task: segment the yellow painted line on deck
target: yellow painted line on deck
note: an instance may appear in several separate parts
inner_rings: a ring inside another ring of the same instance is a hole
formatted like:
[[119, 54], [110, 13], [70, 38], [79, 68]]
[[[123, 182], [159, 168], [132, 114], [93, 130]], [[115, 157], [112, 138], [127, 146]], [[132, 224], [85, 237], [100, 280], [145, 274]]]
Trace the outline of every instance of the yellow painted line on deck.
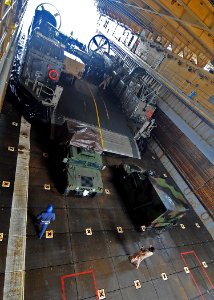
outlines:
[[87, 85], [87, 86], [90, 92], [93, 99], [96, 111], [97, 120], [100, 136], [100, 138], [103, 151], [104, 149], [104, 142], [102, 133], [102, 129], [100, 123], [99, 113], [98, 108], [95, 97], [94, 96], [88, 84]]
[[107, 107], [104, 99], [102, 98], [105, 108], [108, 120], [110, 120], [110, 119]]
[[84, 111], [86, 114], [86, 103], [85, 98], [83, 104], [84, 102]]

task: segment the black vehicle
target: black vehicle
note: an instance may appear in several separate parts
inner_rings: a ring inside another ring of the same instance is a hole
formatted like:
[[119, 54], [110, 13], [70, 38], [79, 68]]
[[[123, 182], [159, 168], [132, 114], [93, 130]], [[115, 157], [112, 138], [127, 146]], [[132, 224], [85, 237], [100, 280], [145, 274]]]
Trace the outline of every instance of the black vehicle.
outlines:
[[[105, 71], [110, 67], [107, 58], [110, 51], [110, 41], [104, 36], [99, 34], [94, 36], [89, 42], [88, 47], [71, 36], [67, 36], [59, 30], [61, 23], [61, 17], [59, 12], [54, 5], [47, 3], [42, 3], [36, 7], [32, 22], [28, 30], [24, 54], [22, 58], [18, 84], [21, 88], [20, 94], [18, 93], [21, 102], [24, 102], [30, 118], [37, 116], [44, 121], [49, 122], [61, 96], [64, 87], [66, 83], [73, 84], [75, 80], [87, 77], [89, 74], [93, 78], [93, 74], [102, 78]], [[23, 93], [25, 100], [23, 100]]]
[[154, 172], [147, 172], [139, 167], [131, 165], [121, 165], [120, 167], [115, 168], [115, 173], [120, 182], [120, 188], [123, 199], [132, 218], [136, 226], [144, 230], [153, 228], [158, 229], [163, 229], [177, 223], [179, 219], [183, 217], [189, 209], [187, 202], [184, 198], [180, 191], [179, 191], [170, 183], [164, 178], [156, 176]]

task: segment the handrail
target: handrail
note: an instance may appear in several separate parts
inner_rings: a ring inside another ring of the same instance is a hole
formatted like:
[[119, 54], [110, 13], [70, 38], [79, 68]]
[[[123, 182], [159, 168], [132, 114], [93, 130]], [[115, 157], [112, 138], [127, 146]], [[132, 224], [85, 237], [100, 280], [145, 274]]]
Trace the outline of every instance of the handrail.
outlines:
[[15, 0], [11, 6], [9, 7], [8, 8], [2, 18], [0, 18], [0, 24], [3, 23], [4, 19], [7, 17], [8, 13], [12, 10], [14, 6], [17, 2], [19, 0]]
[[8, 32], [4, 32], [2, 36], [1, 38], [0, 36], [0, 48], [3, 43], [6, 37], [7, 33]]
[[[15, 28], [14, 25], [15, 22], [18, 21], [17, 16], [21, 13], [22, 13], [28, 1], [29, 0], [22, 0], [20, 4], [18, 0], [14, 0], [12, 4], [4, 11], [5, 7], [5, 3], [1, 1], [0, 10], [1, 10], [0, 17], [4, 12], [4, 14], [0, 19], [0, 61], [6, 50], [8, 44], [11, 39], [11, 37]], [[21, 6], [18, 5], [21, 4]]]

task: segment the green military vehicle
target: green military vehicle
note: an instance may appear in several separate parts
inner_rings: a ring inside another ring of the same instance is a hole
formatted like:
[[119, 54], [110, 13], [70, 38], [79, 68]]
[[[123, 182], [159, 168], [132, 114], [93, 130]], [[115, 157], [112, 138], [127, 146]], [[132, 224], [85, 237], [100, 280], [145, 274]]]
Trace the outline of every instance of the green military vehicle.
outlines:
[[63, 161], [66, 164], [64, 170], [64, 174], [66, 186], [64, 191], [64, 195], [68, 195], [72, 191], [78, 196], [90, 196], [92, 197], [103, 192], [103, 185], [101, 176], [102, 162], [101, 154], [97, 153], [92, 150], [88, 150], [70, 145], [64, 148], [65, 154]]
[[[54, 126], [54, 139], [57, 145], [58, 143], [59, 161], [59, 166], [60, 182], [60, 190], [65, 196], [72, 192], [77, 196], [90, 196], [92, 197], [103, 192], [103, 185], [101, 175], [101, 170], [103, 169], [102, 158], [102, 147], [98, 129], [91, 126], [75, 120], [69, 119], [64, 122], [63, 124]], [[62, 169], [63, 173], [61, 174]]]
[[184, 216], [189, 209], [187, 202], [181, 193], [170, 183], [168, 178], [163, 178], [155, 175], [155, 172], [150, 171], [148, 172], [136, 166], [130, 165], [122, 165], [116, 169], [117, 178], [120, 178], [120, 189], [123, 193], [123, 198], [129, 212], [136, 226], [142, 230], [149, 229], [164, 229], [172, 225], [176, 225], [180, 218]]

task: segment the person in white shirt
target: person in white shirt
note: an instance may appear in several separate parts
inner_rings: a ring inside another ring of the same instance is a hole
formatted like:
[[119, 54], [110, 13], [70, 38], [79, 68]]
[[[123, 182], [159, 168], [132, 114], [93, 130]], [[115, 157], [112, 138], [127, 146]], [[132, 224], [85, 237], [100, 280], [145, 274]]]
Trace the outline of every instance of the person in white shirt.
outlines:
[[137, 270], [139, 267], [141, 262], [145, 259], [153, 255], [155, 250], [155, 248], [151, 245], [150, 244], [149, 248], [145, 248], [142, 246], [139, 251], [135, 253], [131, 256], [129, 256], [129, 259], [132, 264], [136, 266]]
[[105, 90], [108, 86], [109, 85], [112, 78], [112, 76], [105, 74], [104, 76], [104, 80], [100, 83], [99, 87], [100, 89], [103, 85], [103, 90]]

